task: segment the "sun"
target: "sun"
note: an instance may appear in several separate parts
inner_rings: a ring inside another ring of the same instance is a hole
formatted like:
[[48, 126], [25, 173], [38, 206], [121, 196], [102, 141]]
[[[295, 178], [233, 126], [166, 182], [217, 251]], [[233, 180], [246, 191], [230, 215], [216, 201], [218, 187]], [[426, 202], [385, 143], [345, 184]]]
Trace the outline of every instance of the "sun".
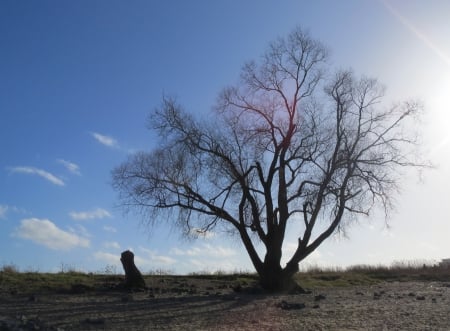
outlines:
[[436, 42], [424, 31], [419, 28], [410, 20], [405, 16], [387, 0], [380, 0], [383, 5], [393, 17], [412, 33], [420, 43], [422, 43], [429, 50], [431, 56], [429, 62], [434, 64], [439, 69], [432, 81], [429, 85], [429, 89], [425, 93], [426, 101], [425, 99], [428, 126], [427, 130], [427, 134], [430, 138], [429, 158], [450, 161], [450, 85], [450, 55], [448, 45], [443, 45]]
[[430, 96], [430, 102], [432, 105], [431, 113], [429, 117], [431, 131], [430, 134], [435, 137], [434, 141], [435, 143], [430, 152], [430, 157], [448, 157], [450, 154], [450, 68], [447, 74], [442, 80], [439, 89], [433, 92]]

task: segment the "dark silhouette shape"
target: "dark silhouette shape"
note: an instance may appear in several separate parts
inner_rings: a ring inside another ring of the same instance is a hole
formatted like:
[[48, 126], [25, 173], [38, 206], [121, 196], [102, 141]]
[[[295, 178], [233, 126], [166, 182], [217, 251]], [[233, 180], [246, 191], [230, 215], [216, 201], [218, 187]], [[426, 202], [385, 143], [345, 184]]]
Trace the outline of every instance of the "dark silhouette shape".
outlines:
[[139, 271], [134, 262], [134, 254], [128, 250], [121, 253], [121, 262], [123, 266], [125, 273], [125, 287], [130, 288], [135, 288], [141, 289], [146, 287], [145, 282], [140, 271]]
[[[375, 207], [382, 207], [386, 215], [393, 204], [404, 167], [424, 168], [425, 164], [415, 155], [418, 139], [414, 131], [417, 113], [422, 109], [419, 103], [407, 102], [388, 107], [383, 104], [384, 88], [376, 79], [355, 76], [351, 71], [330, 72], [327, 48], [299, 28], [286, 37], [273, 42], [260, 61], [252, 61], [243, 66], [239, 83], [224, 89], [220, 94], [211, 117], [198, 118], [186, 111], [174, 99], [164, 98], [161, 106], [150, 115], [149, 125], [161, 138], [152, 151], [136, 153], [113, 171], [113, 185], [119, 191], [125, 208], [133, 207], [140, 211], [148, 225], [169, 220], [185, 234], [207, 234], [219, 227], [239, 237], [260, 279], [260, 286], [269, 291], [300, 291], [293, 276], [299, 271], [299, 264], [335, 233], [343, 233], [356, 220], [363, 216], [370, 216]], [[294, 252], [286, 258], [286, 233], [297, 233]], [[282, 256], [287, 261], [282, 266]]]

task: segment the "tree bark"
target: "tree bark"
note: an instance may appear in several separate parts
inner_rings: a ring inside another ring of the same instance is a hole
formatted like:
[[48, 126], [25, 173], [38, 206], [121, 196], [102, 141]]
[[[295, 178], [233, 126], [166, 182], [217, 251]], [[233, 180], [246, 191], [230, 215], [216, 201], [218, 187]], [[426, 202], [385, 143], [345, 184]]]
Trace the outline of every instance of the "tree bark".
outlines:
[[141, 289], [146, 287], [145, 282], [140, 271], [139, 271], [134, 262], [134, 254], [128, 250], [121, 253], [121, 262], [123, 266], [125, 273], [125, 287], [130, 288], [141, 288]]
[[293, 276], [297, 273], [287, 269], [283, 269], [280, 267], [274, 267], [266, 266], [259, 274], [261, 287], [267, 291], [272, 292], [292, 292], [305, 291], [294, 281]]

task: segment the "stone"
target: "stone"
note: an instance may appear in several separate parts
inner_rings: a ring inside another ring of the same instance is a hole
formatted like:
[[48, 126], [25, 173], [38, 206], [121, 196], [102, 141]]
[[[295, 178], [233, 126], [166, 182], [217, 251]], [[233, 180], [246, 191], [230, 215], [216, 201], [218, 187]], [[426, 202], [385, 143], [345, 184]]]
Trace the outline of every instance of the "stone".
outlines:
[[275, 305], [278, 307], [284, 310], [291, 310], [298, 309], [302, 309], [306, 307], [306, 305], [302, 303], [289, 303], [284, 300]]
[[318, 294], [320, 295], [316, 295], [314, 298], [314, 301], [318, 301], [326, 299], [326, 296], [322, 294]]
[[121, 262], [125, 272], [125, 287], [132, 289], [142, 289], [146, 288], [145, 280], [143, 278], [141, 273], [134, 263], [134, 254], [128, 250], [121, 253]]

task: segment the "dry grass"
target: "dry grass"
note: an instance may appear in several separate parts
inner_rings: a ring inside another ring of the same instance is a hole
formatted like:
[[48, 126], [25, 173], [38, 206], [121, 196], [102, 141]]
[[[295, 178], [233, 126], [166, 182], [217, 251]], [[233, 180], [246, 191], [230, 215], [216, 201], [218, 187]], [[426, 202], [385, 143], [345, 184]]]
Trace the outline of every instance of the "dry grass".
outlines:
[[450, 281], [450, 268], [420, 261], [401, 261], [393, 263], [389, 266], [381, 265], [355, 265], [344, 269], [337, 267], [327, 268], [313, 267], [297, 274], [297, 280], [303, 287], [325, 287], [363, 285], [369, 285], [378, 283], [382, 281], [398, 281], [402, 282], [409, 281]]
[[54, 273], [20, 272], [17, 267], [10, 265], [0, 268], [0, 330], [131, 330], [297, 330], [422, 330], [426, 329], [447, 330], [450, 323], [448, 309], [450, 302], [450, 272], [449, 268], [427, 267], [405, 264], [392, 266], [356, 266], [346, 269], [316, 269], [298, 273], [296, 277], [301, 286], [313, 290], [306, 294], [268, 294], [256, 289], [257, 275], [249, 273], [228, 273], [222, 272], [182, 276], [166, 275], [144, 275], [148, 287], [145, 291], [131, 292], [116, 287], [123, 279], [124, 275], [104, 274], [88, 274], [65, 268], [65, 272]]
[[[415, 261], [394, 262], [391, 266], [375, 265], [357, 265], [346, 268], [327, 268], [313, 267], [296, 275], [296, 280], [302, 287], [309, 288], [335, 287], [361, 285], [372, 285], [384, 281], [450, 281], [450, 267], [437, 266]], [[0, 268], [0, 288], [15, 288], [30, 292], [46, 290], [51, 291], [62, 291], [69, 290], [75, 285], [93, 289], [106, 284], [120, 283], [123, 279], [123, 275], [109, 273], [86, 273], [67, 268], [57, 273], [21, 272], [18, 267], [11, 263]], [[256, 273], [244, 272], [229, 273], [222, 271], [211, 273], [192, 273], [186, 276], [176, 276], [170, 275], [165, 272], [157, 272], [144, 275], [146, 282], [151, 284], [163, 277], [177, 279], [188, 278], [230, 282], [244, 285], [257, 282], [258, 277]]]

